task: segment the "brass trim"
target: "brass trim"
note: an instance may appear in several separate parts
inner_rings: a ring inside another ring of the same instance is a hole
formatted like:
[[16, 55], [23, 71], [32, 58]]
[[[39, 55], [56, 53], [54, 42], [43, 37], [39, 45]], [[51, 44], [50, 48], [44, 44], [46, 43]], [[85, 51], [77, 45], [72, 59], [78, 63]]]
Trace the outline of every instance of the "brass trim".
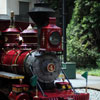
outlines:
[[18, 54], [15, 60], [14, 64], [16, 64], [16, 63], [18, 59], [18, 58], [22, 52], [18, 53]]
[[33, 50], [30, 50], [27, 54], [25, 58], [24, 57], [23, 66], [24, 64], [24, 63], [29, 55], [29, 54], [33, 52]]
[[53, 63], [49, 63], [47, 66], [47, 71], [50, 72], [54, 72], [55, 70], [55, 65]]

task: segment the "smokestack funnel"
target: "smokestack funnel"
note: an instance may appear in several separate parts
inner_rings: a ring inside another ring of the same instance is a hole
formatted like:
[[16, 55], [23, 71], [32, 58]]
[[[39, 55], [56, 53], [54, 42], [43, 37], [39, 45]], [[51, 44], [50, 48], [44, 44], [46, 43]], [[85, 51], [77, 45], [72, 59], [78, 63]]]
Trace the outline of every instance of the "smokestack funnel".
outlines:
[[35, 7], [29, 12], [29, 16], [30, 16], [37, 26], [37, 27], [41, 27], [47, 25], [49, 20], [49, 16], [50, 18], [55, 11], [51, 8], [48, 8], [49, 4], [45, 3], [37, 3], [33, 6]]

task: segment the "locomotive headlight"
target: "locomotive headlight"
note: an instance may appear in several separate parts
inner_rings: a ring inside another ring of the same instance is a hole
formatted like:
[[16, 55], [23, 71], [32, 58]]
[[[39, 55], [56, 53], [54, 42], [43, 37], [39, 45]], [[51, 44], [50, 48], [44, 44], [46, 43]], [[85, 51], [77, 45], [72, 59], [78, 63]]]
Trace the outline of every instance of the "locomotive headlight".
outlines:
[[61, 37], [59, 32], [58, 31], [54, 31], [54, 33], [53, 31], [49, 38], [49, 40], [50, 44], [55, 46], [59, 45], [60, 41], [61, 41]]

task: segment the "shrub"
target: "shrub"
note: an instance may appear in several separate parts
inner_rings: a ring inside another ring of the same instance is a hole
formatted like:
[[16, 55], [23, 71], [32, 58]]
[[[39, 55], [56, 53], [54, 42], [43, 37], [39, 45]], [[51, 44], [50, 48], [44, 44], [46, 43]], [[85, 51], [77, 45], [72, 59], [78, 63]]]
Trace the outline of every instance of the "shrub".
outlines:
[[77, 64], [77, 66], [90, 67], [94, 67], [98, 66], [97, 61], [98, 63], [98, 59], [100, 59], [100, 19], [99, 15], [100, 11], [100, 3], [98, 3], [98, 0], [76, 0], [75, 3], [75, 7], [73, 11], [72, 19], [71, 19], [70, 23], [67, 28], [67, 44], [68, 48], [67, 52], [68, 58], [67, 56], [69, 62], [70, 61], [75, 61]]

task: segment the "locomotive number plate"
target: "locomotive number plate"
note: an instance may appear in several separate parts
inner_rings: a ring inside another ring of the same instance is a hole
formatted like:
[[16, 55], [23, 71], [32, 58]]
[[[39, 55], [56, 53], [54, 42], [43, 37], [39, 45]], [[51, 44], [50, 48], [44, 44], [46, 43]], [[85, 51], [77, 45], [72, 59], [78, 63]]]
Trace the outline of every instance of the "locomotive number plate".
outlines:
[[47, 68], [48, 72], [54, 72], [55, 70], [55, 65], [51, 63], [49, 64], [48, 64]]

